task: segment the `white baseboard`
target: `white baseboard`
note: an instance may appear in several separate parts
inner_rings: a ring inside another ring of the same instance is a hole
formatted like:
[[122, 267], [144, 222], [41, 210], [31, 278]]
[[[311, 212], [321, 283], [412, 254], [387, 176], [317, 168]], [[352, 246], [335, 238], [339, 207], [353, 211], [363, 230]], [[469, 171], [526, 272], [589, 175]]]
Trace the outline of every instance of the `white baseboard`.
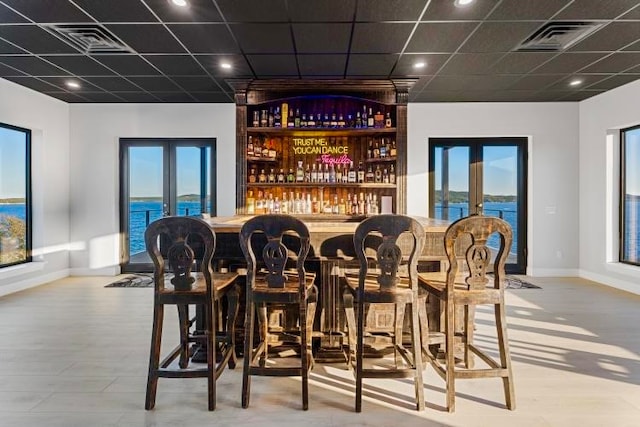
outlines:
[[84, 268], [74, 268], [70, 269], [70, 275], [73, 276], [115, 276], [120, 274], [120, 266], [112, 266], [98, 269]]
[[69, 269], [65, 269], [59, 271], [35, 277], [4, 285], [0, 285], [0, 296], [6, 295], [42, 285], [46, 283], [64, 278], [69, 276]]
[[533, 277], [579, 277], [579, 269], [556, 269], [534, 268], [527, 268], [527, 275]]
[[640, 296], [640, 283], [635, 282], [631, 282], [614, 278], [589, 271], [585, 270], [580, 270], [579, 277], [596, 282], [614, 288], [635, 294]]

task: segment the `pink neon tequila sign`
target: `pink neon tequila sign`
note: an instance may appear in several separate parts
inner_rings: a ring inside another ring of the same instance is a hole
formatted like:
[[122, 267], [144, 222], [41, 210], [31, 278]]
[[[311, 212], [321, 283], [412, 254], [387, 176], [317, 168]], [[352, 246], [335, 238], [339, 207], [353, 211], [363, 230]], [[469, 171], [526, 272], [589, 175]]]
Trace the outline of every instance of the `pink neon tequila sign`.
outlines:
[[349, 164], [353, 161], [345, 154], [341, 155], [342, 156], [335, 157], [328, 154], [323, 154], [317, 159], [323, 164], [335, 165], [340, 164]]

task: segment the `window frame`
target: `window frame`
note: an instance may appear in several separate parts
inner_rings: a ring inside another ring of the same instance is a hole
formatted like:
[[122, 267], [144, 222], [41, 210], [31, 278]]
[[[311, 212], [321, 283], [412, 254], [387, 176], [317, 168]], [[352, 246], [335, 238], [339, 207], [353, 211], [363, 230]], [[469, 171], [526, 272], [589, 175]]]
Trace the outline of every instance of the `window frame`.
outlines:
[[625, 258], [624, 250], [625, 244], [625, 227], [627, 214], [625, 206], [626, 192], [626, 172], [627, 166], [625, 161], [626, 155], [626, 138], [627, 132], [629, 132], [640, 129], [640, 124], [629, 127], [620, 130], [620, 154], [619, 165], [620, 169], [619, 178], [619, 217], [618, 238], [619, 244], [618, 261], [621, 263], [634, 266], [640, 266], [640, 258], [636, 263]]
[[24, 133], [25, 139], [25, 214], [25, 259], [23, 260], [4, 264], [0, 263], [0, 269], [32, 262], [33, 258], [32, 251], [32, 178], [31, 174], [32, 170], [32, 133], [30, 129], [23, 128], [5, 123], [0, 122], [0, 128], [7, 129]]

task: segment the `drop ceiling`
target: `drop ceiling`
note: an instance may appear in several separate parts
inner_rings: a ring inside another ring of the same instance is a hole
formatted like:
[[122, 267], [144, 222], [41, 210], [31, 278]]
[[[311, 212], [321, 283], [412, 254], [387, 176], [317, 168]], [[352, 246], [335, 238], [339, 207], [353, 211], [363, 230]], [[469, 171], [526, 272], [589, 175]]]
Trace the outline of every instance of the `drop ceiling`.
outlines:
[[[136, 102], [234, 102], [230, 79], [415, 79], [409, 98], [412, 102], [580, 101], [640, 78], [640, 2], [636, 0], [478, 0], [462, 8], [450, 0], [189, 0], [186, 7], [177, 7], [169, 0], [0, 0], [0, 77], [69, 103]], [[77, 89], [66, 86], [70, 80], [79, 83]], [[421, 68], [413, 67], [418, 61], [426, 65]], [[230, 69], [220, 67], [223, 62], [231, 65]]]

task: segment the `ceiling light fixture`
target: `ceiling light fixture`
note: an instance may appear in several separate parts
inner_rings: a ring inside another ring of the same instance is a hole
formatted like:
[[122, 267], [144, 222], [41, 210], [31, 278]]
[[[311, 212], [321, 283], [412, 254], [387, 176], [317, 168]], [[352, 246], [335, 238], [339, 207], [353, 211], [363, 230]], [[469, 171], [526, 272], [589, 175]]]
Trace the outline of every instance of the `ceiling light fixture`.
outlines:
[[226, 62], [222, 62], [220, 65], [221, 68], [226, 69], [231, 69], [232, 67], [232, 65], [231, 64]]
[[581, 79], [573, 79], [575, 80], [571, 80], [569, 83], [570, 86], [577, 86], [583, 83], [583, 80]]
[[80, 84], [78, 82], [72, 81], [67, 81], [66, 84], [69, 88], [76, 89], [80, 88]]
[[474, 0], [455, 0], [453, 4], [457, 7], [463, 7], [473, 3]]
[[187, 1], [185, 0], [171, 0], [172, 3], [177, 6], [183, 7], [187, 6]]
[[425, 67], [426, 65], [426, 63], [422, 61], [420, 61], [415, 63], [414, 63], [413, 67], [417, 69], [420, 69]]

